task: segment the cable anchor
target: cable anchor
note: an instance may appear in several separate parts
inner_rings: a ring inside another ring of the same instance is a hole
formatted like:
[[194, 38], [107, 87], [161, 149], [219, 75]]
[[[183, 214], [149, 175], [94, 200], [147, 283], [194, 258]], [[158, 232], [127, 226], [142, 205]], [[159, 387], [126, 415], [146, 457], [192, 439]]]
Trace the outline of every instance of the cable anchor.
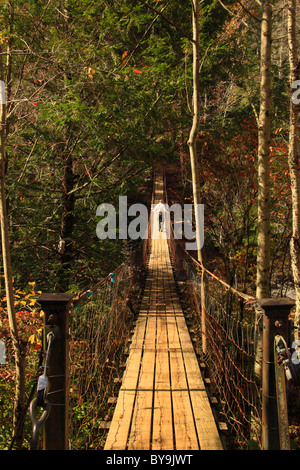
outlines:
[[[35, 398], [31, 401], [30, 406], [29, 412], [31, 421], [33, 426], [33, 434], [31, 442], [31, 450], [36, 450], [38, 441], [39, 434], [40, 430], [45, 423], [50, 414], [51, 406], [50, 402], [47, 399], [47, 395], [49, 388], [49, 380], [48, 376], [49, 362], [51, 351], [51, 347], [52, 343], [55, 338], [55, 335], [53, 331], [50, 331], [47, 335], [47, 349], [45, 357], [45, 363], [43, 369], [43, 373], [38, 377], [37, 388], [37, 393]], [[44, 411], [38, 419], [37, 414], [38, 408], [42, 408]]]

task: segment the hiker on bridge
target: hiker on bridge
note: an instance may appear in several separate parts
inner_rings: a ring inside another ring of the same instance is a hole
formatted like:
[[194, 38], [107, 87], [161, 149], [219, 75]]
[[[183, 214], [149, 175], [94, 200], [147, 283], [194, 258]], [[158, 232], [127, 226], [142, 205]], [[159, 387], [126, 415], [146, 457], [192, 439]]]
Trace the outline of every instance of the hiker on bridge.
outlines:
[[[163, 203], [163, 200], [160, 200], [160, 201], [153, 209], [154, 216], [157, 213], [159, 217], [159, 221], [158, 225], [159, 231], [163, 232], [165, 234], [169, 233], [169, 210], [167, 205]], [[154, 218], [155, 223], [155, 227], [157, 227], [157, 217]]]

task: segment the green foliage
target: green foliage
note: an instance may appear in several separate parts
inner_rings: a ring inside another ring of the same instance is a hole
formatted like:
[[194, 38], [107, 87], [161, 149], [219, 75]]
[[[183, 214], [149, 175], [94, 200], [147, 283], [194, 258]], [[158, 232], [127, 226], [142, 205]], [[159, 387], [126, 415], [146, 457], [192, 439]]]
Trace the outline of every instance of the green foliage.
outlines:
[[[34, 383], [38, 369], [39, 356], [42, 345], [42, 338], [43, 320], [44, 314], [37, 303], [37, 299], [41, 292], [36, 290], [36, 282], [28, 282], [24, 290], [15, 288], [14, 291], [16, 315], [19, 339], [26, 348], [26, 396], [28, 396]], [[16, 377], [16, 371], [14, 359], [14, 352], [10, 335], [9, 325], [6, 308], [6, 298], [2, 296], [0, 310], [0, 340], [4, 342], [6, 351], [6, 360], [5, 364], [0, 364], [0, 401], [1, 405], [0, 450], [8, 449], [11, 443], [12, 437], [12, 423]], [[31, 429], [31, 424], [28, 418], [25, 421], [25, 436], [24, 445], [28, 445], [29, 440], [28, 436]]]
[[[190, 178], [187, 142], [192, 119], [192, 44], [191, 3], [187, 0], [147, 0], [66, 1], [15, 0], [0, 2], [0, 39], [8, 53], [3, 62], [8, 101], [8, 120], [6, 146], [7, 165], [6, 172], [7, 201], [13, 270], [16, 285], [21, 289], [28, 289], [28, 281], [37, 283], [43, 291], [80, 290], [89, 287], [121, 263], [132, 249], [132, 243], [120, 240], [98, 240], [96, 236], [96, 207], [107, 201], [117, 207], [119, 195], [127, 195], [129, 202], [150, 202], [152, 188], [150, 179], [152, 166], [161, 161], [178, 165], [186, 185]], [[198, 148], [206, 216], [206, 243], [212, 253], [212, 268], [242, 289], [254, 289], [256, 265], [256, 197], [257, 114], [259, 107], [259, 56], [260, 12], [257, 2], [249, 3], [249, 15], [236, 0], [227, 1], [224, 9], [221, 2], [204, 0], [200, 5], [200, 100], [202, 109]], [[272, 273], [284, 276], [289, 274], [288, 242], [290, 231], [290, 196], [286, 161], [288, 133], [287, 81], [288, 65], [286, 50], [281, 44], [274, 48], [273, 75], [272, 159], [271, 163], [272, 227]], [[66, 233], [67, 259], [57, 250], [64, 225]], [[4, 404], [3, 415], [6, 421], [6, 409]], [[12, 387], [8, 380], [4, 387]]]

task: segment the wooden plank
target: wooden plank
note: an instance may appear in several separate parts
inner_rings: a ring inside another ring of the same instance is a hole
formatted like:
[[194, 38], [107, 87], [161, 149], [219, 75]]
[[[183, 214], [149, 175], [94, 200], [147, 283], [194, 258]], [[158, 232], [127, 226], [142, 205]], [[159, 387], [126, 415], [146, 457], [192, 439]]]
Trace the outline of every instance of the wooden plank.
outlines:
[[178, 333], [176, 320], [175, 316], [168, 316], [167, 319], [167, 325], [168, 335], [169, 347], [172, 348], [180, 348], [180, 342]]
[[172, 389], [180, 390], [181, 389], [187, 390], [187, 386], [188, 388], [183, 358], [181, 350], [170, 350], [170, 363], [171, 377], [171, 381]]
[[196, 355], [193, 349], [189, 350], [183, 349], [183, 356], [188, 384], [189, 389], [200, 389], [205, 390], [205, 385], [202, 376], [201, 372]]
[[200, 450], [223, 450], [223, 447], [220, 438], [218, 430], [210, 405], [209, 400], [205, 391], [191, 391], [190, 393], [193, 411], [195, 419], [196, 427], [200, 445]]
[[153, 424], [152, 450], [174, 450], [173, 435], [173, 429], [172, 408], [171, 403], [172, 403], [170, 391], [163, 391], [159, 390], [154, 392], [154, 401]]
[[146, 389], [153, 390], [154, 382], [155, 360], [155, 351], [154, 349], [152, 350], [145, 350], [143, 353], [141, 364], [140, 374], [139, 378], [138, 387], [140, 389]]
[[140, 364], [142, 355], [142, 348], [136, 349], [130, 349], [129, 356], [127, 362], [126, 368], [124, 372], [122, 381], [121, 390], [124, 389], [132, 390], [136, 389], [138, 381], [140, 368]]
[[180, 338], [180, 342], [183, 349], [187, 348], [191, 348], [193, 347], [187, 325], [184, 317], [182, 317], [176, 316], [176, 321], [178, 329], [178, 333]]
[[197, 436], [194, 425], [194, 420], [190, 402], [189, 395], [188, 391], [172, 391], [173, 410], [174, 422], [174, 426], [175, 440], [176, 450], [199, 450]]
[[159, 349], [163, 349], [167, 350], [168, 348], [167, 324], [167, 321], [165, 316], [163, 317], [158, 317], [157, 320], [157, 329], [156, 348]]
[[156, 338], [156, 317], [154, 316], [149, 316], [147, 320], [147, 324], [146, 329], [144, 344], [144, 348], [153, 349], [155, 348]]
[[152, 416], [153, 398], [153, 391], [138, 391], [137, 393], [134, 410], [128, 446], [128, 450], [150, 450], [150, 445]]
[[139, 316], [136, 322], [136, 324], [133, 336], [132, 335], [131, 346], [133, 348], [141, 348], [143, 344], [146, 329], [147, 321], [146, 317], [140, 316]]
[[163, 389], [170, 390], [171, 384], [170, 379], [169, 358], [169, 354], [167, 350], [163, 350], [161, 349], [157, 351], [156, 355], [156, 359], [155, 382], [155, 388], [156, 390]]
[[114, 413], [109, 432], [105, 443], [104, 450], [122, 450], [126, 449], [133, 410], [133, 406], [135, 398], [135, 391], [128, 392], [124, 392], [120, 391], [116, 407]]

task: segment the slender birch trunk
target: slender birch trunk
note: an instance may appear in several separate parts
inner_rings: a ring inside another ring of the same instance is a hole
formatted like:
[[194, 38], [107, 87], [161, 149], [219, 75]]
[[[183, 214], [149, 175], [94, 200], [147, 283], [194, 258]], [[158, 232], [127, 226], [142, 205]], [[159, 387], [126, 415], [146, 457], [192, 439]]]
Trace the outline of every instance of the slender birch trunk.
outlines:
[[[200, 102], [199, 79], [199, 7], [198, 0], [192, 0], [193, 16], [193, 120], [188, 142], [190, 154], [192, 176], [193, 194], [194, 205], [196, 209], [198, 204], [201, 204], [200, 175], [197, 151], [197, 139], [199, 130], [200, 118]], [[204, 251], [201, 247], [200, 240], [200, 225], [201, 221], [198, 216], [197, 210], [195, 210], [195, 216], [198, 251], [198, 260], [204, 264]]]
[[[5, 146], [7, 123], [6, 116], [6, 98], [4, 77], [2, 63], [2, 58], [0, 55], [0, 83], [1, 87], [0, 112], [0, 121], [1, 125], [0, 134], [0, 211], [1, 233], [2, 253], [6, 295], [7, 301], [7, 310], [11, 335], [15, 356], [16, 384], [16, 390], [14, 411], [13, 424], [13, 429], [17, 448], [20, 448], [22, 443], [22, 427], [19, 425], [24, 408], [25, 396], [25, 374], [26, 352], [26, 344], [21, 341], [19, 337], [15, 312], [14, 301], [13, 279], [11, 266], [10, 247], [7, 211], [6, 202], [5, 179], [5, 165], [6, 161]], [[0, 53], [2, 53], [2, 49], [0, 46]]]
[[[262, 6], [261, 35], [261, 56], [260, 71], [261, 75], [260, 90], [260, 110], [258, 122], [258, 201], [257, 266], [256, 295], [258, 299], [269, 297], [270, 293], [270, 150], [271, 80], [271, 48], [272, 26], [272, 7], [269, 1], [264, 0]], [[260, 312], [256, 313], [256, 323], [258, 330], [258, 338], [257, 342], [254, 368], [257, 381], [260, 382], [262, 375], [262, 328], [259, 320]], [[252, 424], [254, 435], [257, 431], [255, 420]]]
[[268, 0], [264, 0], [262, 7], [261, 38], [261, 73], [260, 96], [261, 96], [259, 122], [258, 137], [258, 219], [257, 264], [257, 287], [256, 292], [257, 298], [264, 298], [269, 297], [270, 285], [270, 148], [271, 98], [271, 48], [272, 26], [272, 8], [271, 4]]
[[[292, 233], [290, 245], [291, 260], [296, 296], [296, 303], [295, 326], [300, 327], [300, 184], [299, 161], [299, 150], [298, 109], [298, 105], [293, 102], [292, 96], [293, 90], [292, 86], [295, 81], [299, 79], [299, 70], [297, 46], [296, 19], [296, 0], [288, 0], [288, 39], [289, 53], [290, 75], [290, 114], [289, 137], [289, 143], [288, 162], [290, 175], [292, 202]], [[297, 329], [297, 339], [299, 339], [300, 335]]]
[[[197, 208], [201, 202], [200, 179], [200, 175], [197, 151], [197, 139], [199, 130], [200, 118], [200, 101], [199, 78], [199, 0], [192, 0], [192, 14], [193, 36], [193, 120], [188, 143], [189, 147], [192, 175], [193, 197], [195, 213], [196, 233], [198, 261], [205, 267], [205, 256], [203, 246], [201, 249], [200, 236], [200, 226], [201, 222]], [[201, 300], [202, 322], [202, 343], [203, 351], [206, 352], [206, 323], [205, 319], [206, 315], [205, 309], [206, 301], [206, 277], [204, 269], [202, 269], [201, 288]]]

